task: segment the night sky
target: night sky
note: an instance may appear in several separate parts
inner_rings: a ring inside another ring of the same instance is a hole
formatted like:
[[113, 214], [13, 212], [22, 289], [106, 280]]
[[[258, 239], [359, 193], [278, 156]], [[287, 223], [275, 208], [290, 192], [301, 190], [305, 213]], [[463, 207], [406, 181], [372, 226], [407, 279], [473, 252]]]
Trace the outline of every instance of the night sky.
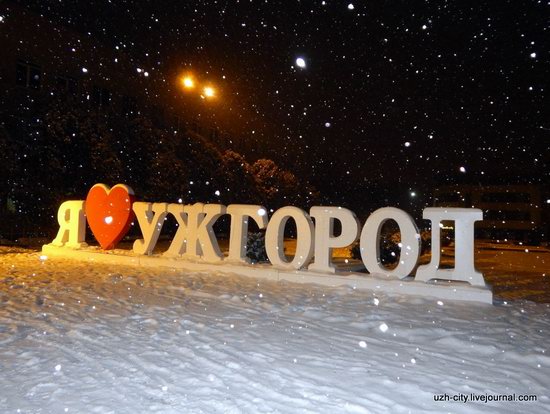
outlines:
[[436, 184], [528, 182], [547, 185], [550, 181], [550, 107], [548, 103], [549, 71], [550, 2], [544, 1], [328, 1], [243, 1], [239, 2], [135, 1], [88, 0], [84, 1], [19, 1], [63, 26], [69, 26], [114, 47], [118, 46], [151, 70], [151, 76], [169, 76], [186, 67], [221, 81], [221, 98], [215, 110], [222, 112], [231, 108], [235, 130], [257, 147], [256, 157], [268, 156], [308, 178], [334, 202], [347, 202], [353, 192], [355, 202], [368, 202], [386, 192], [394, 202], [429, 203], [430, 191]]

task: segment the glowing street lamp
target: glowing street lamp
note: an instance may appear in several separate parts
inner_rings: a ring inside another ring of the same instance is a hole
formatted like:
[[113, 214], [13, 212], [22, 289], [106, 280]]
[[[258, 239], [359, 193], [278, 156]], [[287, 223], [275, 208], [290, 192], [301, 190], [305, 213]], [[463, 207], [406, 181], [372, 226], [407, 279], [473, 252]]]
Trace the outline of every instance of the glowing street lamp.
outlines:
[[183, 75], [179, 79], [184, 90], [191, 92], [193, 90], [200, 95], [200, 99], [213, 99], [217, 97], [217, 92], [215, 88], [210, 84], [204, 83], [196, 80], [196, 79], [192, 74], [188, 73]]
[[190, 89], [194, 88], [195, 84], [193, 78], [189, 76], [187, 76], [182, 79], [182, 83], [183, 85], [186, 89]]
[[210, 86], [207, 86], [203, 88], [203, 95], [207, 98], [212, 98], [215, 96], [215, 92], [214, 88]]

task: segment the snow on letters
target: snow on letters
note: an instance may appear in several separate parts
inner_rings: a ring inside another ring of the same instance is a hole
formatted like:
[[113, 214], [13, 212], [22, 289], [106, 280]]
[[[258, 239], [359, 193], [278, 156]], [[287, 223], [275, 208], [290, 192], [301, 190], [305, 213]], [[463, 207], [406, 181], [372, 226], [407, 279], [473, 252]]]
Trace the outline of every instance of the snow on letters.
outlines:
[[[163, 253], [164, 257], [197, 260], [207, 263], [250, 263], [245, 253], [249, 219], [254, 220], [258, 227], [266, 230], [265, 245], [267, 255], [273, 268], [291, 271], [303, 270], [322, 273], [334, 274], [337, 270], [332, 260], [332, 249], [349, 246], [359, 238], [362, 261], [369, 272], [400, 279], [408, 277], [416, 268], [420, 254], [420, 238], [418, 228], [412, 217], [402, 210], [390, 207], [380, 208], [372, 213], [361, 228], [359, 221], [353, 212], [342, 207], [320, 206], [311, 207], [309, 213], [296, 207], [284, 207], [275, 211], [269, 221], [264, 206], [235, 204], [229, 205], [197, 203], [190, 205], [134, 201], [134, 192], [127, 186], [119, 184], [110, 190], [107, 186], [96, 184], [89, 192], [101, 190], [100, 205], [90, 194], [86, 201], [78, 200], [63, 202], [58, 211], [59, 230], [52, 246], [80, 249], [86, 247], [85, 238], [86, 213], [93, 211], [95, 222], [101, 222], [101, 230], [119, 223], [107, 242], [101, 244], [103, 249], [112, 249], [128, 230], [129, 204], [143, 235], [133, 243], [133, 255], [151, 255], [161, 233], [165, 219], [169, 214], [177, 220], [178, 228], [167, 250]], [[474, 268], [474, 223], [484, 218], [480, 209], [448, 208], [426, 208], [422, 216], [432, 222], [432, 254], [430, 263], [417, 268], [415, 280], [422, 282], [438, 279], [466, 282], [472, 286], [485, 287], [483, 275]], [[397, 267], [389, 269], [382, 265], [379, 255], [381, 228], [387, 220], [393, 220], [398, 224], [401, 234], [401, 253]], [[440, 251], [440, 224], [444, 221], [454, 221], [455, 231], [455, 269], [439, 269]], [[229, 253], [226, 258], [222, 253], [213, 227], [215, 222], [225, 213], [231, 217]], [[296, 252], [293, 258], [289, 260], [284, 251], [284, 231], [288, 220], [294, 220], [297, 229]], [[336, 220], [341, 225], [341, 233], [336, 237], [333, 230]], [[97, 239], [96, 228], [90, 227]], [[101, 208], [105, 217], [101, 218]], [[117, 191], [117, 197], [112, 196]]]

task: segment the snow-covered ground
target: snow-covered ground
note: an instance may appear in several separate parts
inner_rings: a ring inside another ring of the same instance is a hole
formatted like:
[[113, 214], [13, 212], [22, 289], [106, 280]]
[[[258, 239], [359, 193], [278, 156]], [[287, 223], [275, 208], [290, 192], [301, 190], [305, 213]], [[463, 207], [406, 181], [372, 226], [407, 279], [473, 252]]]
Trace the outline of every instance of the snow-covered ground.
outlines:
[[[520, 251], [485, 250], [477, 260], [486, 268], [500, 298], [496, 306], [446, 302], [410, 296], [390, 296], [344, 288], [329, 288], [262, 281], [236, 276], [89, 264], [60, 259], [39, 260], [39, 252], [0, 247], [0, 413], [222, 413], [292, 413], [509, 412], [550, 413], [550, 305], [518, 298], [544, 301], [548, 296], [545, 265], [549, 252], [540, 252], [543, 262], [529, 255], [525, 263], [511, 261]], [[501, 402], [497, 403], [434, 401], [434, 396], [446, 393], [450, 395], [536, 395], [537, 402]]]

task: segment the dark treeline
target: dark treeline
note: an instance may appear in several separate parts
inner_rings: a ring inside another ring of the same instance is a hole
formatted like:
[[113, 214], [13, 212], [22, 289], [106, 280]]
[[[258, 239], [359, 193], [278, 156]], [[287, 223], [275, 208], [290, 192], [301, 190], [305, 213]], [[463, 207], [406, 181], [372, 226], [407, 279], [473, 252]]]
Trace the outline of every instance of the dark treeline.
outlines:
[[197, 202], [229, 204], [234, 203], [261, 204], [272, 210], [285, 205], [310, 206], [318, 200], [318, 191], [306, 182], [302, 182], [291, 172], [283, 169], [270, 159], [261, 159], [250, 164], [241, 154], [230, 150], [220, 152], [211, 141], [194, 132], [170, 130], [157, 126], [149, 116], [137, 112], [129, 116], [106, 110], [93, 110], [81, 103], [61, 99], [51, 103], [45, 112], [31, 118], [5, 118], [0, 126], [0, 211], [1, 217], [0, 238], [13, 238], [23, 236], [51, 235], [57, 227], [56, 211], [60, 203], [68, 199], [85, 199], [87, 192], [92, 185], [99, 182], [112, 186], [118, 183], [125, 183], [133, 188], [138, 200], [161, 202], [176, 202], [191, 203]]

